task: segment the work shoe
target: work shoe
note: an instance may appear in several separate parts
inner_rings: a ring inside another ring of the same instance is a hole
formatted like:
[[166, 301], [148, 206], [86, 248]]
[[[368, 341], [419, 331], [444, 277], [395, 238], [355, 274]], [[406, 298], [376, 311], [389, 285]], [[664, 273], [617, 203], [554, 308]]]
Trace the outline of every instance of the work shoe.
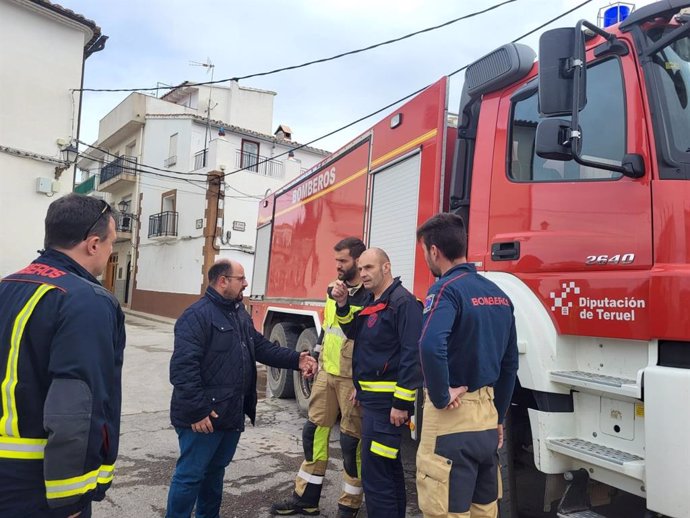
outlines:
[[284, 501], [273, 504], [270, 510], [271, 514], [280, 516], [299, 515], [315, 516], [321, 514], [318, 505], [312, 505], [306, 504], [293, 496], [292, 497]]
[[352, 508], [344, 506], [339, 504], [338, 509], [337, 518], [357, 518], [359, 511], [359, 509]]

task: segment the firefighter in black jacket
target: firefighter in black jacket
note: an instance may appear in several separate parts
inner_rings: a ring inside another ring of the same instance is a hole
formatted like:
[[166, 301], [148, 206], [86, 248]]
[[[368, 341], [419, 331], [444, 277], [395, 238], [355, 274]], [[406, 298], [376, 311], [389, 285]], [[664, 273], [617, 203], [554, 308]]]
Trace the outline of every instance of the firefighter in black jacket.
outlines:
[[121, 372], [125, 340], [124, 317], [117, 300], [94, 278], [104, 272], [116, 236], [115, 223], [108, 204], [96, 198], [72, 194], [52, 202], [45, 220], [45, 252], [26, 268], [0, 280], [0, 387], [2, 403], [0, 421], [0, 516], [41, 518], [90, 517], [91, 500], [102, 500], [113, 478], [115, 460], [118, 452], [121, 401]]
[[399, 279], [392, 277], [390, 259], [382, 249], [372, 248], [360, 255], [358, 266], [363, 284], [372, 294], [364, 308], [353, 316], [349, 310], [346, 288], [341, 284], [334, 286], [331, 295], [338, 303], [337, 320], [347, 335], [355, 340], [353, 360], [353, 377], [358, 399], [363, 409], [362, 424], [362, 479], [368, 516], [379, 518], [403, 518], [406, 511], [406, 495], [400, 451], [402, 427], [413, 413], [416, 390], [421, 386], [421, 373], [419, 364], [417, 343], [421, 332], [422, 320], [422, 307], [420, 302], [403, 287]]

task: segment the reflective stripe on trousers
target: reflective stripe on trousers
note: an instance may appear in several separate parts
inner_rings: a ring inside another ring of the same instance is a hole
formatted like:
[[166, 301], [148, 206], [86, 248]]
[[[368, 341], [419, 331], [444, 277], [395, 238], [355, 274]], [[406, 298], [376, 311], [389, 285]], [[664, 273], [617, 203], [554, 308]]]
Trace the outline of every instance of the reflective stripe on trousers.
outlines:
[[402, 432], [402, 427], [396, 427], [390, 423], [390, 411], [379, 411], [364, 407], [362, 425], [362, 479], [368, 516], [379, 518], [404, 518], [406, 509], [406, 494], [403, 468], [399, 452]]

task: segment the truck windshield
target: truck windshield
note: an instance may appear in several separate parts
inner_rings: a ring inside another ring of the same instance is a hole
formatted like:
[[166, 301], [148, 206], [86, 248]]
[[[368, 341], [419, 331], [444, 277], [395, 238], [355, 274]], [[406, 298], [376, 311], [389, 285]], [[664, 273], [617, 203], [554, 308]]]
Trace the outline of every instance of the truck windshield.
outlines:
[[[661, 111], [660, 116], [663, 129], [667, 137], [667, 150], [670, 154], [673, 161], [687, 164], [690, 160], [690, 37], [686, 36], [676, 40], [663, 48], [652, 56], [658, 86], [657, 90], [659, 97]], [[648, 35], [652, 41], [656, 41], [674, 28], [649, 30]]]

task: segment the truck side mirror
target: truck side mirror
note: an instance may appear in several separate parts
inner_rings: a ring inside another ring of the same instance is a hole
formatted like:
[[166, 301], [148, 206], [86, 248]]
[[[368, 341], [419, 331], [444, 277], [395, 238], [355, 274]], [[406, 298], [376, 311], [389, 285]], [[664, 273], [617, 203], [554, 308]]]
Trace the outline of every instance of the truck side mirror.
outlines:
[[[571, 115], [573, 110], [575, 82], [579, 76], [580, 84], [577, 105], [578, 112], [586, 106], [586, 83], [584, 62], [585, 58], [584, 39], [580, 29], [570, 28], [560, 28], [547, 31], [541, 35], [539, 45], [539, 111], [543, 117], [562, 115]], [[581, 67], [581, 74], [574, 73], [579, 63]]]
[[535, 143], [535, 152], [540, 158], [562, 161], [568, 161], [574, 158], [570, 144], [569, 136], [570, 128], [570, 121], [562, 119], [543, 119], [538, 123], [536, 132]]

